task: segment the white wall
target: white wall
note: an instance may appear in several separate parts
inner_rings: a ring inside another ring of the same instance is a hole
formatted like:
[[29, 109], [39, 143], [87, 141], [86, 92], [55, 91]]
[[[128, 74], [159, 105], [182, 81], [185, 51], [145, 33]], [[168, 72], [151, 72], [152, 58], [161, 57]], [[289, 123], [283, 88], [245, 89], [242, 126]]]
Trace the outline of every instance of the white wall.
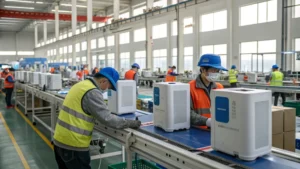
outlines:
[[[193, 34], [189, 35], [183, 35], [181, 28], [179, 52], [179, 60], [182, 62], [183, 52], [183, 47], [194, 46], [193, 70], [198, 71], [197, 63], [201, 53], [201, 46], [206, 45], [227, 44], [227, 67], [230, 67], [233, 63], [240, 67], [240, 43], [249, 41], [276, 40], [277, 50], [276, 48], [277, 58], [276, 63], [280, 65], [281, 63], [281, 0], [278, 0], [277, 4], [278, 8], [277, 13], [277, 21], [240, 27], [239, 22], [240, 18], [239, 13], [239, 8], [242, 6], [258, 2], [262, 2], [266, 0], [210, 0], [210, 1], [180, 9], [179, 23], [182, 27], [184, 18], [192, 16], [194, 21], [193, 30]], [[135, 51], [146, 49], [146, 42], [133, 43], [133, 30], [145, 27], [145, 20], [140, 20], [122, 26], [117, 30], [110, 31], [109, 29], [104, 32], [90, 33], [91, 39], [102, 37], [106, 37], [112, 34], [118, 37], [120, 33], [125, 32], [124, 29], [130, 29], [130, 44], [122, 45], [119, 46], [119, 42], [115, 40], [115, 44], [118, 45], [112, 48], [105, 48], [103, 52], [105, 54], [115, 52], [115, 58], [119, 59], [119, 53], [127, 51], [131, 52], [131, 64], [134, 60], [133, 56]], [[227, 29], [202, 33], [200, 30], [200, 19], [202, 14], [210, 13], [227, 9]], [[160, 49], [164, 48], [168, 50], [168, 55], [169, 55], [167, 63], [170, 64], [171, 54], [172, 49], [177, 47], [177, 37], [171, 36], [170, 31], [167, 38], [153, 40], [153, 46], [150, 40], [148, 44], [148, 68], [152, 68], [152, 51], [155, 49]], [[176, 19], [176, 12], [172, 11], [158, 15], [152, 16], [147, 19], [148, 23], [148, 35], [147, 33], [148, 40], [152, 35], [152, 26], [163, 23], [168, 23], [168, 28], [169, 32], [173, 20]], [[294, 39], [300, 37], [300, 18], [295, 19], [291, 19], [290, 32], [290, 50], [294, 49]], [[67, 39], [57, 42], [58, 46], [63, 46], [72, 44], [72, 41], [80, 42], [85, 40], [85, 37], [79, 37], [77, 38]], [[44, 53], [43, 50], [55, 49], [55, 44], [51, 44], [37, 49], [35, 54]], [[296, 61], [296, 66], [292, 66], [293, 62], [292, 59], [287, 66], [288, 70], [294, 67], [300, 71], [300, 61]], [[131, 5], [137, 5], [142, 0], [134, 0]], [[77, 56], [86, 56], [86, 52], [78, 52]], [[183, 70], [183, 63], [179, 63], [180, 71], [181, 73]], [[119, 68], [118, 62], [116, 60], [116, 68]], [[96, 49], [91, 52], [99, 50], [100, 49]]]
[[[0, 32], [0, 51], [34, 51], [34, 34], [29, 32], [24, 32], [16, 34], [16, 32]], [[0, 62], [4, 62], [6, 63], [11, 61], [15, 61], [21, 58], [30, 57], [35, 57], [33, 56], [19, 56], [15, 55], [9, 56], [1, 56], [0, 54]]]

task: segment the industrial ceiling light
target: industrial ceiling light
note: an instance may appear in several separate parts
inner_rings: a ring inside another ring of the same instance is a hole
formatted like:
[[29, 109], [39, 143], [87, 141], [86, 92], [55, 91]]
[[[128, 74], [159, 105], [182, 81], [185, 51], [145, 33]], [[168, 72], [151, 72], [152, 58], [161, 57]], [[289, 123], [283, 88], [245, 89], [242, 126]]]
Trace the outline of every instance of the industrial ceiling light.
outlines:
[[4, 6], [5, 8], [9, 8], [22, 9], [34, 9], [34, 7], [28, 7], [14, 6]]
[[[72, 7], [72, 4], [60, 4], [61, 6]], [[87, 6], [81, 5], [76, 5], [76, 7], [81, 8], [87, 8]]]
[[4, 0], [8, 2], [13, 2], [26, 3], [34, 3], [34, 1], [18, 0]]
[[44, 4], [44, 2], [37, 1], [36, 4]]

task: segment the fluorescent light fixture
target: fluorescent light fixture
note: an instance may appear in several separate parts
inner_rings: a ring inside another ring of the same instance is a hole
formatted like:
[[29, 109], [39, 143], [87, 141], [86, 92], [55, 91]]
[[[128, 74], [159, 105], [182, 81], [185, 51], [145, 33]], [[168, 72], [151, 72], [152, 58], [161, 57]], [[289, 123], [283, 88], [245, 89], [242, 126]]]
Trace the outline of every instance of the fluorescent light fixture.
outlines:
[[34, 3], [34, 1], [18, 0], [4, 0], [8, 2], [13, 2], [26, 3]]
[[34, 55], [34, 51], [19, 51], [18, 50], [17, 55]]
[[[73, 11], [60, 10], [57, 11], [60, 13], [71, 13]], [[52, 10], [52, 12], [55, 12], [55, 10]]]
[[5, 8], [9, 8], [22, 9], [34, 9], [34, 7], [28, 7], [14, 6], [4, 6]]
[[44, 2], [41, 2], [37, 1], [36, 4], [44, 4]]
[[16, 51], [0, 51], [0, 55], [16, 55]]
[[[72, 4], [59, 4], [62, 6], [72, 7]], [[81, 8], [87, 8], [87, 6], [81, 5], [76, 5], [76, 7]]]

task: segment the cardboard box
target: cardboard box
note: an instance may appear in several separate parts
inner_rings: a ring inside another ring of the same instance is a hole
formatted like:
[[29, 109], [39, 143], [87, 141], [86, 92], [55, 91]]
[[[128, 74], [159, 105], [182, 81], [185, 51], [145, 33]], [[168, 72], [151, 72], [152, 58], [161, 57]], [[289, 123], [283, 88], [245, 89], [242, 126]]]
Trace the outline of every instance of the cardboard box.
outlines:
[[283, 119], [284, 120], [283, 123], [283, 130], [284, 132], [295, 131], [296, 127], [296, 110], [295, 108], [281, 107], [273, 106], [272, 109], [274, 108], [275, 109], [279, 109], [284, 110]]
[[278, 134], [283, 133], [283, 116], [284, 110], [280, 109], [272, 109], [272, 134], [275, 135], [273, 134]]
[[284, 134], [282, 133], [278, 134], [273, 134], [272, 137], [272, 147], [274, 147], [278, 148], [283, 149], [283, 144], [284, 138], [283, 140]]
[[285, 132], [284, 135], [284, 149], [290, 151], [295, 152], [296, 146], [296, 144], [295, 131], [291, 131], [289, 132]]

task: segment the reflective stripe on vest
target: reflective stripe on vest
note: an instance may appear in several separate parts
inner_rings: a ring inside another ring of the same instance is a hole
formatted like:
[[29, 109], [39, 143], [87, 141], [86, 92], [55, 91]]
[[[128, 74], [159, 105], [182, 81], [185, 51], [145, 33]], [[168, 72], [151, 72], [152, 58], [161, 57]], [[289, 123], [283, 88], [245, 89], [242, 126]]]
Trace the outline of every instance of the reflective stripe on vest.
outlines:
[[136, 73], [134, 70], [128, 70], [125, 74], [125, 79], [128, 80], [134, 80], [134, 77]]
[[236, 83], [237, 81], [236, 74], [238, 73], [234, 70], [233, 69], [229, 70], [229, 83]]
[[12, 79], [13, 80], [14, 80], [13, 76], [10, 74], [9, 74], [5, 77], [4, 84], [4, 88], [14, 88], [14, 83], [9, 82], [7, 78], [10, 76]]
[[270, 82], [270, 85], [273, 86], [283, 86], [283, 78], [284, 78], [282, 73], [278, 71], [274, 71], [276, 72], [272, 72], [272, 78]]
[[165, 82], [175, 82], [176, 81], [176, 77], [171, 75], [172, 71], [173, 73], [172, 69], [169, 69], [166, 76]]
[[54, 134], [54, 139], [60, 143], [69, 146], [77, 148], [88, 148], [92, 137], [92, 133], [94, 126], [94, 117], [90, 115], [86, 114], [82, 108], [82, 100], [85, 94], [89, 91], [96, 88], [96, 87], [91, 80], [84, 80], [74, 85], [69, 92], [64, 100], [62, 109], [60, 111], [59, 115]]

